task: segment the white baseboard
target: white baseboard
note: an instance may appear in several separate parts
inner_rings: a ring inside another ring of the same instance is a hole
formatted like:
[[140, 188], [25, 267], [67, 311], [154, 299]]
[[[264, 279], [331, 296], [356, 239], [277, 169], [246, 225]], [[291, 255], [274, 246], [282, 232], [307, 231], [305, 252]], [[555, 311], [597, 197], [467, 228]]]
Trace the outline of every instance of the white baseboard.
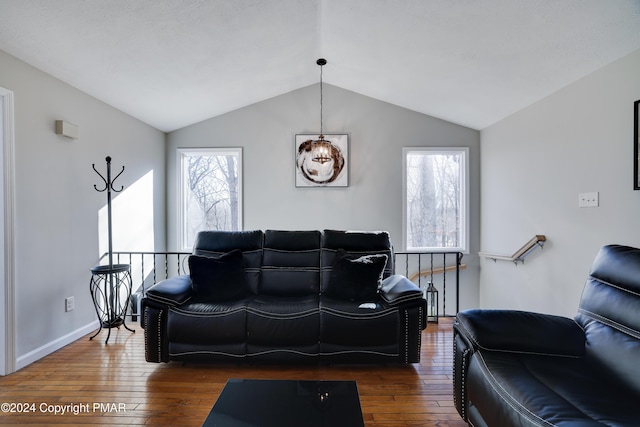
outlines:
[[79, 339], [93, 331], [96, 331], [99, 327], [99, 323], [97, 319], [87, 325], [40, 347], [24, 355], [20, 356], [16, 359], [16, 371], [21, 369], [38, 360]]

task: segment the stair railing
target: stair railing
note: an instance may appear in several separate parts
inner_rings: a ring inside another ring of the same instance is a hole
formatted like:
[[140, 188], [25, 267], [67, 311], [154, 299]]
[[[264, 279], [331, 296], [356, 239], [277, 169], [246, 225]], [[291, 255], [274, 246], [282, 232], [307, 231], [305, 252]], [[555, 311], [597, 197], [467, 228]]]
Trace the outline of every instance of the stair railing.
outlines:
[[518, 262], [524, 263], [525, 257], [529, 255], [531, 252], [537, 248], [543, 248], [546, 239], [546, 235], [535, 235], [532, 239], [527, 242], [512, 255], [501, 255], [490, 253], [483, 252], [479, 252], [479, 255], [492, 260], [495, 262], [498, 260], [510, 261], [517, 265]]
[[[443, 251], [439, 252], [394, 252], [394, 259], [395, 273], [404, 275], [421, 288], [420, 289], [426, 290], [431, 283], [442, 292], [442, 301], [440, 305], [442, 307], [441, 316], [454, 316], [459, 310], [460, 280], [460, 271], [465, 269], [466, 265], [461, 263], [463, 255], [461, 252], [450, 252]], [[455, 313], [447, 313], [447, 285], [451, 289], [451, 284], [452, 280], [455, 292]]]

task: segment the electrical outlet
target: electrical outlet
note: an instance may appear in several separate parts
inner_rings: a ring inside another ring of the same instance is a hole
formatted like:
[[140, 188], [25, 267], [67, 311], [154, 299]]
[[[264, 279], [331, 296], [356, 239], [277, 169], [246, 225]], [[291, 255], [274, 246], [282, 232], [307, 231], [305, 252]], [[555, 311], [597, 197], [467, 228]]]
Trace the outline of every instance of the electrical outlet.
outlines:
[[579, 196], [578, 207], [599, 207], [599, 192], [590, 192], [588, 193], [580, 193]]
[[74, 310], [74, 297], [72, 296], [65, 299], [65, 311], [68, 312]]

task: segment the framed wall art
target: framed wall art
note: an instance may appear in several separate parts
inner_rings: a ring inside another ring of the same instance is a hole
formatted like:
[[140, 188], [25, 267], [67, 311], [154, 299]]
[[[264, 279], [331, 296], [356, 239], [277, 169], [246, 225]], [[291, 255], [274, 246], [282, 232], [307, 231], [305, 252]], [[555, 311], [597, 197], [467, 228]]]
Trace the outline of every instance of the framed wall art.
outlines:
[[321, 139], [319, 134], [296, 134], [294, 143], [295, 163], [295, 187], [348, 187], [349, 181], [349, 134], [325, 134]]
[[633, 144], [634, 148], [634, 190], [640, 190], [640, 172], [639, 168], [640, 160], [640, 100], [634, 102], [634, 140]]

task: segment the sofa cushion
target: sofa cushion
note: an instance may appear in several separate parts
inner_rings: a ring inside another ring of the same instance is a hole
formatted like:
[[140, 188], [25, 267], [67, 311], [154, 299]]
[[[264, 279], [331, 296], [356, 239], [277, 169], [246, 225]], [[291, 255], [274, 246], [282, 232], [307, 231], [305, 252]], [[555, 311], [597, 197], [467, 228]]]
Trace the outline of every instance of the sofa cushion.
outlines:
[[387, 255], [387, 262], [383, 274], [383, 279], [389, 276], [393, 273], [393, 256], [390, 238], [387, 232], [344, 231], [333, 230], [324, 230], [322, 234], [321, 267], [321, 283], [322, 293], [324, 293], [328, 287], [334, 262], [339, 250], [342, 250], [351, 255], [355, 255], [359, 256], [383, 254]]
[[227, 231], [212, 230], [208, 231], [202, 231], [197, 234], [196, 241], [194, 245], [193, 254], [196, 255], [216, 258], [233, 250], [240, 249], [243, 255], [245, 279], [248, 286], [252, 293], [257, 293], [260, 281], [260, 274], [262, 263], [263, 232], [259, 230], [235, 231]]
[[245, 283], [243, 258], [241, 250], [234, 250], [217, 258], [199, 256], [195, 255], [191, 255], [188, 261], [193, 289], [198, 301], [224, 301], [240, 299], [247, 295], [248, 291], [247, 287]]
[[167, 323], [167, 333], [171, 342], [203, 344], [213, 344], [246, 343], [246, 308], [248, 301], [244, 299], [234, 301], [206, 302], [193, 302], [177, 307], [173, 307]]
[[319, 303], [317, 294], [303, 297], [289, 297], [258, 295], [251, 300], [247, 307], [247, 353], [252, 356], [265, 356], [270, 353], [277, 354], [292, 353], [312, 356], [318, 354], [318, 338], [320, 334]]
[[320, 245], [321, 237], [319, 231], [296, 231], [266, 230], [264, 234], [264, 242], [261, 280], [259, 293], [263, 295], [280, 296], [303, 296], [318, 295], [320, 286]]
[[391, 247], [390, 237], [387, 231], [382, 231], [377, 232], [371, 231], [353, 231], [331, 230], [327, 229], [323, 231], [323, 247], [330, 248], [342, 248], [348, 251], [356, 251], [361, 252], [372, 251], [389, 250]]
[[380, 300], [374, 305], [361, 306], [361, 303], [334, 299], [326, 296], [321, 296], [320, 303], [320, 350], [323, 356], [346, 360], [351, 356], [356, 360], [363, 357], [379, 357], [383, 360], [399, 356], [399, 334], [401, 330], [401, 314], [398, 309], [390, 307]]
[[359, 301], [376, 300], [382, 275], [388, 259], [387, 255], [383, 254], [363, 255], [364, 256], [351, 255], [342, 250], [339, 250], [333, 263], [329, 281], [325, 293], [326, 295], [336, 299], [351, 301]]
[[210, 302], [195, 302], [172, 308], [167, 320], [166, 331], [169, 343], [169, 354], [172, 359], [178, 360], [207, 361], [211, 356], [221, 359], [230, 358], [234, 360], [246, 356], [246, 311], [247, 299], [237, 300], [238, 301]]

